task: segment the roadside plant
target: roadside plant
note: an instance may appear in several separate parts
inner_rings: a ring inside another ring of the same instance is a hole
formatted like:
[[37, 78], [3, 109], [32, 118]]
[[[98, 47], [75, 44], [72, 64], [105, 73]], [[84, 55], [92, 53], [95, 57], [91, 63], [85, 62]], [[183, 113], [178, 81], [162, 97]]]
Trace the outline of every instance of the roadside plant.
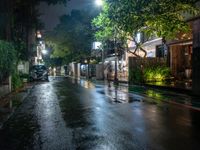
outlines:
[[145, 82], [155, 82], [162, 81], [170, 77], [170, 68], [165, 66], [155, 66], [151, 67], [149, 66], [145, 68], [144, 69], [144, 78]]
[[18, 72], [14, 72], [12, 75], [12, 90], [15, 90], [19, 88], [23, 85], [22, 80], [20, 77], [19, 73]]
[[[186, 20], [188, 16], [192, 16], [199, 15], [200, 11], [196, 3], [199, 0], [181, 0], [183, 1], [175, 0], [156, 0], [152, 1], [144, 0], [105, 0], [104, 3], [101, 14], [93, 20], [93, 25], [97, 28], [95, 35], [98, 41], [101, 41], [102, 43], [108, 39], [113, 39], [118, 40], [122, 38], [126, 41], [132, 41], [135, 45], [134, 50], [132, 49], [130, 50], [127, 45], [123, 48], [137, 57], [147, 57], [147, 52], [143, 45], [145, 42], [154, 38], [162, 38], [163, 44], [167, 44], [164, 42], [169, 39], [174, 39], [178, 34], [183, 33], [187, 33], [191, 32], [190, 28]], [[143, 56], [138, 55], [138, 50], [143, 51]]]
[[171, 76], [170, 68], [164, 65], [160, 65], [157, 64], [153, 65], [148, 65], [141, 67], [130, 68], [129, 71], [129, 82], [132, 83], [141, 83], [156, 82], [165, 81], [165, 80], [170, 78]]
[[8, 77], [11, 73], [13, 73], [16, 67], [16, 65], [15, 65], [17, 60], [16, 53], [16, 51], [12, 43], [7, 42], [5, 41], [1, 41], [0, 39], [0, 80], [1, 82], [4, 78]]
[[137, 67], [133, 69], [129, 69], [129, 82], [132, 83], [138, 83], [136, 84], [140, 83], [143, 83], [144, 81], [142, 70], [140, 67]]

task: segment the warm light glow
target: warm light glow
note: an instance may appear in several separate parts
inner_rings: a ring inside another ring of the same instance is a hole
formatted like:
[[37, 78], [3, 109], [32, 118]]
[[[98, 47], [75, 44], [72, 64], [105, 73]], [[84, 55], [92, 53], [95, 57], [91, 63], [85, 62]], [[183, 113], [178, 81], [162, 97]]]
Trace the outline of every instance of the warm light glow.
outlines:
[[103, 5], [103, 0], [96, 0], [96, 5], [101, 6]]
[[39, 32], [38, 30], [36, 34], [37, 38], [41, 38], [42, 36], [40, 31]]

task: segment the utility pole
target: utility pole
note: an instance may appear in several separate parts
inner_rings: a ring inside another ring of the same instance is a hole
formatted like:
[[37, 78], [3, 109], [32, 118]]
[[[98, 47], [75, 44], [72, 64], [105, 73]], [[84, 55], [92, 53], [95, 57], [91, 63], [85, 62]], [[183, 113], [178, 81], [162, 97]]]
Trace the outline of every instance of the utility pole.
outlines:
[[101, 48], [102, 54], [102, 77], [104, 81], [104, 52], [103, 48]]
[[115, 84], [118, 84], [118, 78], [117, 65], [117, 59], [118, 61], [117, 55], [118, 51], [117, 53], [117, 46], [116, 33], [116, 28], [115, 26], [114, 33], [114, 44], [115, 58], [115, 68], [114, 81]]

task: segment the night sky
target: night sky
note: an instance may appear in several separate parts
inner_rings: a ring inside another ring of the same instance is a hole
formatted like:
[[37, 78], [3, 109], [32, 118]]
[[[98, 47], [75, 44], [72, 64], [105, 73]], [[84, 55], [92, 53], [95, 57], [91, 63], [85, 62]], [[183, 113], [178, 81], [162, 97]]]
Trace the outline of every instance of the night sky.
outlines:
[[55, 5], [51, 5], [49, 6], [45, 3], [41, 3], [39, 7], [40, 13], [42, 14], [41, 19], [45, 24], [45, 29], [46, 31], [51, 30], [59, 23], [59, 16], [63, 15], [64, 14], [68, 14], [70, 13], [72, 9], [91, 9], [91, 7], [95, 7], [95, 3], [94, 0], [72, 0], [68, 2], [66, 6], [59, 4]]

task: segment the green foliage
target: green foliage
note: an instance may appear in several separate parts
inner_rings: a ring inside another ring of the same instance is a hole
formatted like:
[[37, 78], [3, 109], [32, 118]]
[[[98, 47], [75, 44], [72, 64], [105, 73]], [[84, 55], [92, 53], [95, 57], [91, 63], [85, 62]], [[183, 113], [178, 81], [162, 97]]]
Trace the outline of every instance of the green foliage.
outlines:
[[[127, 37], [127, 38], [131, 37], [135, 42], [136, 36], [135, 38], [136, 33], [141, 32], [145, 33], [147, 39], [153, 36], [161, 37], [165, 37], [165, 39], [172, 39], [180, 32], [189, 32], [189, 27], [185, 20], [187, 16], [192, 16], [196, 15], [200, 12], [198, 8], [195, 4], [198, 0], [185, 0], [181, 1], [177, 0], [157, 0], [153, 1], [145, 0], [141, 0], [137, 1], [133, 0], [105, 0], [105, 5], [102, 10], [102, 13], [98, 17], [93, 20], [93, 23], [97, 30], [95, 34], [96, 38], [101, 41], [105, 41], [109, 38], [115, 38], [112, 36], [116, 36], [122, 35]], [[112, 33], [115, 31], [117, 33]]]
[[97, 40], [98, 41], [104, 42], [111, 39], [114, 39], [114, 25], [111, 20], [108, 16], [108, 10], [109, 8], [106, 2], [103, 7], [102, 13], [100, 13], [98, 17], [94, 18], [92, 21], [93, 26], [96, 28], [95, 37]]
[[134, 66], [132, 62], [130, 65], [131, 66], [132, 66], [129, 70], [129, 81], [132, 83], [155, 82], [164, 81], [170, 79], [171, 75], [170, 68], [166, 66], [166, 60], [154, 59], [136, 59], [134, 62]]
[[139, 83], [150, 82], [154, 82], [163, 81], [169, 78], [170, 78], [171, 73], [170, 72], [170, 68], [169, 68], [165, 66], [156, 65], [154, 66], [144, 66], [144, 68], [138, 67], [137, 67], [133, 69], [129, 69], [129, 82], [132, 83]]
[[79, 61], [90, 56], [91, 45], [94, 40], [93, 35], [94, 30], [93, 30], [91, 25], [91, 21], [94, 17], [94, 14], [89, 13], [91, 12], [85, 11], [73, 10], [70, 15], [64, 15], [60, 17], [60, 22], [53, 31], [48, 33], [46, 39], [46, 41], [48, 41], [47, 45], [48, 45], [53, 49], [52, 58], [59, 58], [64, 59], [65, 63], [73, 61]]
[[147, 31], [150, 36], [155, 34], [160, 37], [173, 38], [177, 33], [181, 31], [185, 32], [188, 30], [188, 26], [186, 22], [185, 21], [185, 15], [186, 13], [192, 15], [198, 14], [199, 13], [199, 9], [195, 6], [195, 0], [183, 0], [181, 1], [167, 0], [152, 1], [142, 0], [138, 1], [132, 0], [107, 0], [109, 7], [108, 14], [110, 14], [112, 21], [116, 23], [118, 27], [119, 28], [126, 32], [130, 33], [130, 37], [139, 31]]
[[22, 61], [28, 61], [28, 57], [29, 59], [28, 54], [28, 53], [25, 42], [19, 39], [14, 41], [14, 46], [16, 51], [17, 57], [18, 60], [16, 61], [24, 60]]
[[29, 78], [29, 74], [19, 73], [19, 77], [22, 79], [28, 79]]
[[9, 43], [10, 42], [0, 41], [0, 79], [2, 79], [10, 74], [14, 71], [17, 58], [16, 57], [16, 52], [14, 48], [13, 44]]
[[19, 73], [16, 72], [12, 74], [12, 89], [15, 90], [21, 87], [23, 84], [21, 79]]
[[145, 82], [150, 82], [155, 81], [153, 82], [162, 81], [170, 77], [171, 73], [170, 75], [170, 68], [165, 66], [149, 66], [145, 68], [144, 69], [144, 78]]
[[132, 83], [143, 83], [144, 82], [142, 69], [139, 67], [137, 67], [133, 69], [129, 69], [129, 82]]

